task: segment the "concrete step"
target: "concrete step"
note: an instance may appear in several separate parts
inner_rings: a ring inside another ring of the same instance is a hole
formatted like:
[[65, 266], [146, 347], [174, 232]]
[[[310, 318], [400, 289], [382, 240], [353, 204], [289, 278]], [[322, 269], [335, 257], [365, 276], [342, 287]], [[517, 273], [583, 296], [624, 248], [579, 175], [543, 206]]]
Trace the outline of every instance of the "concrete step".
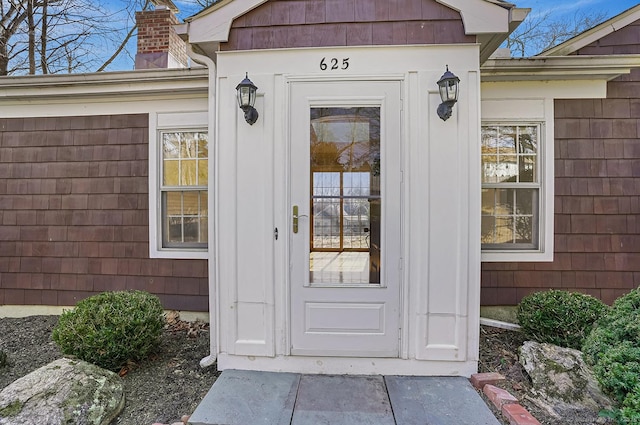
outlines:
[[329, 375], [307, 375], [252, 371], [228, 370], [223, 372], [190, 418], [190, 423], [194, 425], [251, 425], [255, 424], [294, 425], [394, 425], [463, 425], [500, 425], [497, 420], [466, 378], [453, 377], [363, 376]]

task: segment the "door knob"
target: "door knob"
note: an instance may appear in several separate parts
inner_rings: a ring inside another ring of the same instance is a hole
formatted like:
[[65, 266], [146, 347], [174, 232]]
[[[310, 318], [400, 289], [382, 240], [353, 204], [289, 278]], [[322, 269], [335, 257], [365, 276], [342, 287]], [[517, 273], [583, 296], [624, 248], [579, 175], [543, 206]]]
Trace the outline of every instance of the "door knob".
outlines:
[[308, 217], [308, 215], [300, 215], [299, 212], [299, 208], [296, 204], [293, 207], [293, 233], [298, 233], [299, 227], [298, 221], [300, 217]]

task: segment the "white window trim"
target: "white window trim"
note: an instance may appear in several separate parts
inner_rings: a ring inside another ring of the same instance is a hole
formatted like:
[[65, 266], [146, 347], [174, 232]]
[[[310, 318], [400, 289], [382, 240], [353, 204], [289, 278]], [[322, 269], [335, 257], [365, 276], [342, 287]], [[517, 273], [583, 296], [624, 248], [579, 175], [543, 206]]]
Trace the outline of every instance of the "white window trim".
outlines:
[[503, 249], [481, 250], [481, 262], [548, 262], [553, 261], [554, 219], [554, 182], [555, 178], [554, 167], [554, 142], [553, 107], [551, 106], [550, 120], [533, 118], [521, 119], [498, 119], [494, 118], [482, 120], [482, 126], [494, 124], [505, 125], [520, 125], [535, 124], [540, 126], [539, 147], [540, 198], [539, 213], [539, 245], [537, 249], [530, 250], [522, 249]]
[[[162, 248], [162, 229], [160, 185], [160, 172], [161, 150], [159, 144], [159, 134], [164, 131], [191, 131], [195, 130], [208, 132], [208, 111], [197, 111], [193, 112], [153, 113], [149, 115], [149, 218], [149, 251], [150, 258], [187, 259], [208, 259], [208, 248]], [[208, 189], [210, 191], [211, 185], [209, 180]]]

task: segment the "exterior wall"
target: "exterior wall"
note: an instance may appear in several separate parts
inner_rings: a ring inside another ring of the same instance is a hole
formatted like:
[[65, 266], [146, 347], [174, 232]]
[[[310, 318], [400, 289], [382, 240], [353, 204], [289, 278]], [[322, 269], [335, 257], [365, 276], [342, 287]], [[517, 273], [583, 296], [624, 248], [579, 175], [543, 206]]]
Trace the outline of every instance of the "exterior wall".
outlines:
[[102, 291], [132, 289], [144, 290], [158, 295], [167, 309], [206, 311], [208, 307], [207, 260], [183, 260], [149, 259], [148, 160], [149, 114], [139, 114], [24, 118], [5, 118], [0, 120], [0, 236], [0, 305], [48, 305], [69, 306], [86, 297]]
[[[467, 375], [476, 371], [478, 346], [480, 237], [480, 165], [473, 158], [479, 158], [479, 116], [480, 94], [478, 45], [451, 46], [349, 47], [326, 49], [295, 49], [222, 52], [218, 55], [216, 166], [218, 178], [215, 194], [217, 273], [212, 292], [217, 294], [219, 345], [215, 347], [219, 369], [233, 368], [328, 373], [395, 373], [415, 375]], [[291, 174], [289, 138], [291, 122], [289, 85], [298, 82], [354, 81], [399, 81], [402, 88], [402, 139], [396, 142], [401, 153], [403, 174], [401, 217], [402, 231], [401, 298], [401, 334], [398, 358], [375, 359], [362, 357], [292, 356], [290, 341], [291, 322], [302, 318], [290, 316], [290, 226], [289, 183], [298, 176]], [[442, 121], [435, 112], [441, 101], [436, 83], [447, 65], [460, 77], [461, 97], [449, 121]], [[251, 79], [259, 89], [256, 104], [260, 117], [253, 126], [246, 123], [235, 99], [235, 87], [248, 70]], [[318, 66], [323, 56], [349, 59], [349, 68], [334, 71], [323, 70]], [[274, 239], [274, 227], [279, 229], [279, 239]]]
[[433, 0], [312, 0], [273, 0], [263, 4], [234, 21], [229, 36], [229, 41], [220, 45], [222, 51], [304, 47], [380, 45], [431, 44], [475, 43], [475, 36], [466, 36], [459, 12], [442, 5]]
[[552, 288], [584, 292], [611, 303], [619, 296], [640, 285], [640, 239], [637, 235], [640, 231], [640, 154], [638, 126], [640, 119], [640, 70], [635, 71], [608, 83], [607, 99], [555, 100], [555, 241], [553, 262], [540, 262], [482, 263], [482, 305], [515, 305], [528, 293]]

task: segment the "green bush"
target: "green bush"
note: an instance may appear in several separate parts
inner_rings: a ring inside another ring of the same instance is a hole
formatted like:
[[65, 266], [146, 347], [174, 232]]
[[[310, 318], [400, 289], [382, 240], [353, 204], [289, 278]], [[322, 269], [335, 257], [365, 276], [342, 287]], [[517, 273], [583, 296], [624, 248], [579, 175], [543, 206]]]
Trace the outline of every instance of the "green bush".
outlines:
[[585, 340], [582, 348], [585, 361], [591, 365], [595, 365], [603, 356], [608, 351], [626, 341], [636, 347], [640, 347], [640, 289], [636, 289], [616, 300], [611, 308], [597, 321], [597, 326]]
[[628, 425], [636, 425], [640, 423], [640, 386], [637, 386], [628, 394], [623, 403], [622, 409], [620, 410], [619, 421], [621, 424]]
[[523, 298], [518, 306], [517, 317], [520, 325], [526, 337], [539, 342], [545, 342], [569, 348], [580, 349], [584, 340], [593, 328], [594, 323], [609, 308], [598, 299], [588, 295], [557, 290], [546, 291], [534, 293]]
[[621, 425], [640, 425], [640, 289], [636, 289], [616, 300], [610, 310], [598, 320], [597, 326], [586, 339], [583, 346], [583, 356], [586, 362], [593, 366], [594, 373], [604, 391], [612, 396], [619, 404], [619, 408], [611, 412], [611, 416]]
[[608, 351], [605, 352], [594, 366], [593, 370], [602, 388], [606, 393], [610, 394], [621, 404], [630, 392], [640, 385], [640, 347], [634, 346], [630, 341], [626, 341], [619, 345], [611, 347]]
[[137, 361], [147, 356], [158, 344], [165, 322], [163, 309], [158, 297], [142, 291], [119, 291], [102, 293], [80, 301], [75, 308], [63, 313], [53, 331], [52, 337], [64, 354], [72, 355], [107, 369], [116, 371], [129, 360]]

